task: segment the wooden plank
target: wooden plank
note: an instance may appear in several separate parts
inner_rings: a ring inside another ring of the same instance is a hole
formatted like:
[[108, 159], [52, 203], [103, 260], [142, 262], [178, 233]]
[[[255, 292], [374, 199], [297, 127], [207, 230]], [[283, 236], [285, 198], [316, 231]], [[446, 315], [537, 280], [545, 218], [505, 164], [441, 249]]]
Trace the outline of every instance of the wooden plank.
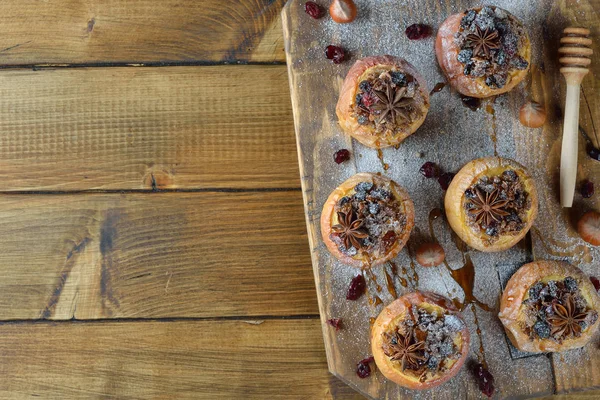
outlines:
[[269, 320], [256, 325], [239, 321], [159, 322], [4, 324], [0, 326], [0, 398], [20, 399], [40, 396], [44, 398], [76, 399], [80, 398], [159, 399], [175, 398], [206, 399], [330, 399], [334, 398], [359, 399], [347, 386], [328, 374], [318, 320]]
[[585, 392], [575, 393], [564, 395], [559, 395], [544, 397], [538, 400], [594, 400], [600, 398], [600, 391], [587, 391]]
[[[590, 199], [584, 199], [577, 193], [573, 209], [562, 209], [558, 201], [558, 180], [560, 164], [562, 113], [564, 109], [565, 89], [564, 79], [559, 73], [554, 50], [558, 45], [563, 27], [572, 25], [591, 27], [596, 37], [600, 32], [597, 27], [600, 16], [600, 0], [578, 1], [575, 7], [572, 1], [562, 0], [554, 3], [554, 12], [549, 14], [546, 21], [545, 40], [553, 45], [545, 52], [544, 72], [538, 70], [533, 74], [532, 94], [546, 104], [552, 124], [541, 132], [523, 132], [515, 137], [519, 157], [535, 174], [538, 181], [548, 179], [551, 184], [540, 186], [540, 215], [532, 236], [532, 245], [536, 258], [566, 260], [578, 266], [588, 274], [599, 275], [597, 261], [600, 257], [600, 249], [591, 246], [581, 240], [576, 230], [576, 224], [583, 213], [591, 209], [600, 210], [600, 200], [598, 194]], [[556, 391], [560, 393], [600, 386], [599, 362], [600, 358], [600, 336], [597, 336], [589, 346], [562, 354], [555, 354], [552, 358], [556, 381]], [[600, 145], [598, 128], [600, 128], [600, 45], [594, 41], [594, 58], [591, 68], [591, 74], [584, 79], [581, 103], [580, 126], [596, 146]], [[580, 139], [578, 182], [589, 179], [599, 185], [600, 163], [587, 156], [585, 135], [581, 134]]]
[[30, 190], [148, 189], [199, 188], [299, 188], [298, 173], [286, 71], [285, 66], [219, 66], [209, 67], [60, 69], [35, 71], [25, 70], [0, 70], [0, 191]]
[[270, 315], [315, 315], [317, 311], [299, 191], [279, 192], [219, 193], [99, 194], [76, 195], [0, 195], [0, 319], [65, 319], [253, 316]]
[[0, 65], [109, 63], [203, 62], [235, 62], [239, 61], [272, 62], [285, 61], [280, 26], [279, 13], [285, 0], [243, 0], [231, 1], [205, 0], [200, 2], [191, 0], [136, 1], [116, 0], [103, 1], [85, 0], [57, 1], [9, 0], [0, 2]]
[[[332, 315], [342, 317], [353, 334], [346, 336], [333, 335], [329, 330], [323, 331], [330, 370], [367, 396], [376, 398], [477, 398], [480, 394], [469, 371], [465, 369], [450, 382], [432, 391], [417, 392], [405, 390], [383, 379], [359, 380], [354, 376], [351, 361], [359, 354], [369, 351], [369, 319], [377, 315], [383, 306], [393, 300], [393, 293], [402, 294], [415, 289], [430, 290], [461, 300], [466, 292], [450, 275], [446, 269], [429, 269], [416, 266], [412, 257], [418, 245], [434, 236], [443, 245], [451, 269], [467, 268], [469, 259], [474, 265], [474, 285], [470, 288], [476, 297], [491, 308], [491, 313], [470, 305], [463, 312], [473, 334], [472, 357], [485, 360], [496, 379], [496, 387], [501, 398], [540, 396], [567, 389], [560, 376], [580, 374], [581, 364], [565, 362], [555, 381], [551, 364], [558, 365], [544, 356], [519, 357], [511, 351], [497, 316], [501, 283], [497, 276], [500, 272], [514, 269], [530, 259], [527, 242], [502, 254], [485, 254], [456, 246], [444, 218], [432, 219], [432, 211], [443, 206], [443, 193], [435, 180], [424, 180], [417, 172], [424, 161], [437, 162], [445, 171], [456, 171], [471, 159], [495, 154], [525, 163], [534, 174], [543, 202], [555, 205], [555, 158], [547, 158], [557, 148], [548, 146], [546, 137], [560, 137], [561, 126], [554, 108], [549, 109], [550, 119], [543, 133], [523, 127], [517, 120], [518, 110], [531, 93], [527, 82], [509, 94], [484, 102], [482, 109], [476, 114], [461, 106], [459, 95], [447, 89], [432, 96], [430, 113], [423, 126], [396, 149], [384, 149], [380, 154], [351, 140], [341, 132], [336, 122], [335, 107], [341, 83], [351, 64], [358, 58], [369, 55], [390, 54], [405, 57], [423, 74], [431, 88], [444, 80], [439, 71], [432, 48], [432, 40], [410, 41], [402, 34], [391, 36], [385, 32], [400, 31], [412, 23], [425, 23], [437, 28], [448, 15], [474, 6], [471, 1], [406, 1], [382, 2], [375, 13], [368, 1], [357, 1], [360, 9], [369, 11], [353, 24], [339, 25], [326, 21], [311, 24], [303, 13], [301, 0], [291, 0], [284, 10], [283, 19], [292, 99], [309, 236], [321, 315], [324, 320]], [[351, 304], [343, 300], [344, 291], [356, 270], [343, 265], [331, 257], [323, 245], [318, 223], [322, 205], [329, 194], [337, 185], [356, 172], [380, 172], [389, 176], [407, 188], [416, 205], [415, 229], [405, 251], [394, 261], [403, 272], [394, 278], [394, 291], [385, 291], [386, 273], [393, 271], [389, 266], [374, 269], [367, 297]], [[596, 22], [600, 1], [569, 1], [549, 2], [540, 0], [495, 2], [524, 20], [533, 42], [533, 63], [537, 72], [545, 65], [547, 79], [555, 83], [561, 78], [554, 66], [558, 41], [552, 39], [560, 33], [558, 23], [567, 24], [560, 7], [568, 7], [573, 14], [584, 14]], [[564, 228], [567, 219], [556, 220], [555, 215], [561, 215], [560, 208], [540, 211], [537, 233], [541, 231], [544, 242], [561, 241], [557, 233]], [[350, 52], [352, 60], [340, 65], [334, 65], [323, 58], [320, 49], [331, 43], [340, 44]], [[566, 248], [566, 256], [579, 255], [589, 262], [592, 252], [575, 238]], [[339, 148], [351, 149], [353, 159], [338, 168], [331, 160], [331, 155]], [[598, 357], [582, 357], [588, 370], [597, 369]], [[595, 386], [591, 379], [581, 378], [581, 384], [571, 385], [569, 389]], [[537, 242], [534, 245], [537, 257], [541, 248]], [[554, 224], [554, 229], [544, 229], [548, 224]], [[532, 163], [532, 156], [541, 163]]]

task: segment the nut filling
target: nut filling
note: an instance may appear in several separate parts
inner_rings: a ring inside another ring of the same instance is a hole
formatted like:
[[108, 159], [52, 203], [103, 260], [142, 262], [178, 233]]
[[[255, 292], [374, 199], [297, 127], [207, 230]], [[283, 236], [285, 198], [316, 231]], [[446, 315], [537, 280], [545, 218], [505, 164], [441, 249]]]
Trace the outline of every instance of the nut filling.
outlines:
[[391, 189], [386, 183], [378, 186], [370, 182], [359, 182], [354, 189], [354, 193], [341, 198], [334, 207], [337, 214], [338, 223], [332, 227], [331, 239], [338, 247], [341, 252], [352, 257], [360, 253], [372, 257], [383, 257], [395, 243], [406, 227], [406, 217], [402, 212], [400, 203], [395, 198]]
[[460, 25], [460, 30], [455, 35], [455, 41], [460, 50], [457, 57], [458, 61], [464, 65], [464, 75], [476, 78], [484, 77], [486, 85], [492, 88], [499, 89], [505, 86], [508, 81], [510, 72], [514, 70], [526, 70], [530, 64], [518, 54], [524, 43], [526, 36], [523, 26], [517, 20], [502, 9], [484, 5], [479, 12], [473, 9], [466, 11]]
[[416, 119], [422, 116], [422, 112], [416, 105], [420, 97], [418, 82], [410, 75], [393, 69], [385, 72], [372, 72], [359, 85], [352, 109], [352, 116], [357, 119], [359, 124], [374, 128], [375, 134], [388, 133], [396, 134], [402, 129], [407, 127]]
[[521, 181], [516, 172], [512, 170], [506, 170], [499, 176], [489, 177], [485, 176], [466, 190], [464, 207], [466, 211], [468, 224], [475, 232], [484, 232], [488, 244], [494, 243], [502, 235], [518, 234], [525, 227], [527, 212], [531, 207], [531, 200], [524, 189]]
[[461, 319], [454, 315], [445, 313], [440, 315], [435, 311], [431, 313], [414, 305], [409, 310], [408, 315], [394, 330], [384, 333], [382, 348], [385, 355], [389, 357], [391, 361], [398, 363], [403, 372], [418, 377], [421, 383], [438, 373], [447, 371], [461, 355], [461, 348], [457, 347], [457, 342], [465, 325]]
[[587, 302], [581, 293], [576, 279], [567, 276], [564, 280], [560, 281], [551, 280], [546, 283], [538, 282], [529, 288], [527, 297], [523, 302], [521, 306], [524, 310], [525, 319], [522, 328], [529, 336], [531, 340], [538, 339], [550, 339], [560, 343], [564, 340], [580, 336], [586, 329], [597, 321], [598, 313], [590, 308]]

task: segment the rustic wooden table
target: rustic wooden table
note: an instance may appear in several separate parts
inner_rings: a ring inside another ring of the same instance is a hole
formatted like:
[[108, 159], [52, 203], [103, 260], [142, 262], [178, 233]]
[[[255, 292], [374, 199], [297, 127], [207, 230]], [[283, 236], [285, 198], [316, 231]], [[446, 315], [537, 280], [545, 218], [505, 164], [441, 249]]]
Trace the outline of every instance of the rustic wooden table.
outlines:
[[[324, 352], [303, 211], [280, 16], [284, 0], [138, 0], [134, 2], [86, 0], [7, 0], [0, 2], [0, 226], [0, 398], [169, 398], [352, 399], [360, 396], [328, 374]], [[568, 398], [595, 398], [590, 394]]]

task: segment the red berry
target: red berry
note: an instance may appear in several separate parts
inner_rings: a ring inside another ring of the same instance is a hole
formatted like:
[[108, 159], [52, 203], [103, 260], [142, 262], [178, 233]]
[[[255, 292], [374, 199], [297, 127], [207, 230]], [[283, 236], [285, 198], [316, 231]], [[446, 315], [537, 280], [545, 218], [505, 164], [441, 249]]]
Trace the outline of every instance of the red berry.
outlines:
[[356, 300], [360, 298], [365, 292], [366, 288], [366, 282], [363, 275], [358, 275], [353, 278], [350, 284], [347, 294], [346, 299], [349, 300]]
[[427, 178], [431, 178], [438, 177], [440, 173], [439, 167], [434, 163], [432, 162], [426, 162], [420, 169], [420, 173]]
[[327, 323], [336, 329], [337, 332], [342, 326], [342, 320], [338, 318], [327, 319]]
[[328, 45], [325, 51], [326, 58], [332, 60], [334, 64], [338, 64], [342, 63], [345, 59], [345, 52], [343, 48], [336, 46], [332, 45]]
[[318, 4], [312, 1], [307, 1], [305, 4], [305, 12], [310, 16], [315, 19], [318, 19], [323, 17], [325, 13], [325, 9]]
[[592, 276], [589, 278], [592, 283], [597, 291], [599, 291], [600, 289], [600, 280], [597, 278], [593, 276]]
[[345, 149], [341, 149], [334, 153], [334, 161], [338, 164], [340, 164], [350, 159], [350, 152]]
[[438, 178], [438, 182], [443, 190], [447, 190], [451, 182], [455, 175], [454, 173], [442, 173]]
[[583, 198], [589, 198], [593, 196], [594, 192], [594, 186], [593, 182], [587, 180], [583, 182], [582, 182], [580, 190], [581, 194]]
[[480, 389], [482, 393], [488, 397], [492, 397], [495, 390], [494, 385], [494, 379], [490, 372], [481, 364], [477, 363], [474, 367], [473, 370]]
[[419, 264], [425, 267], [434, 267], [440, 265], [445, 259], [445, 252], [441, 245], [437, 243], [424, 243], [417, 249], [416, 254], [416, 259]]
[[405, 35], [411, 40], [416, 40], [423, 39], [429, 37], [432, 33], [432, 29], [430, 26], [423, 24], [413, 24], [406, 28]]
[[371, 369], [369, 364], [374, 361], [374, 357], [371, 356], [360, 361], [357, 365], [357, 375], [362, 379], [367, 378], [371, 373]]
[[600, 246], [600, 213], [593, 211], [589, 211], [582, 216], [578, 223], [577, 228], [578, 232], [583, 240], [595, 246]]
[[365, 107], [370, 108], [375, 102], [375, 100], [371, 94], [367, 93], [363, 93], [361, 101], [362, 103]]

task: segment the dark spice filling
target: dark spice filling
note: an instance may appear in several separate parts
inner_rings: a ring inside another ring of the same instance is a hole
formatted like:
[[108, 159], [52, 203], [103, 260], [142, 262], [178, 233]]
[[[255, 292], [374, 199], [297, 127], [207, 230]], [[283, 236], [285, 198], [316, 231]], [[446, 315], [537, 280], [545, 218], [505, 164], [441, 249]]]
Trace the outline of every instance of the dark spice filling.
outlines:
[[478, 182], [469, 187], [465, 192], [466, 201], [464, 206], [467, 212], [467, 224], [476, 231], [483, 231], [487, 236], [490, 243], [494, 242], [500, 235], [513, 234], [520, 232], [525, 227], [527, 211], [531, 208], [531, 201], [516, 172], [512, 170], [506, 170], [499, 176], [481, 178]]
[[505, 11], [499, 8], [484, 5], [479, 12], [473, 9], [466, 11], [461, 23], [459, 32], [454, 36], [460, 51], [457, 60], [464, 65], [464, 75], [476, 78], [485, 77], [485, 84], [492, 88], [501, 88], [505, 86], [510, 72], [514, 70], [526, 70], [530, 63], [519, 55], [520, 48], [524, 45], [525, 29], [518, 22]]
[[586, 329], [598, 320], [598, 312], [590, 309], [588, 303], [582, 295], [576, 279], [567, 276], [564, 280], [560, 281], [551, 280], [546, 283], [538, 282], [531, 286], [528, 292], [528, 298], [523, 301], [525, 316], [523, 329], [531, 339], [551, 339], [560, 343], [564, 340], [580, 336]]
[[463, 321], [455, 315], [449, 314], [438, 315], [435, 311], [431, 313], [425, 310], [413, 305], [408, 315], [392, 333], [384, 332], [382, 348], [385, 354], [393, 361], [398, 361], [401, 365], [403, 372], [411, 374], [419, 378], [422, 383], [427, 379], [427, 374], [434, 375], [439, 372], [445, 372], [452, 365], [451, 361], [459, 359], [462, 351], [454, 342], [464, 327]]
[[340, 199], [335, 207], [338, 218], [338, 224], [332, 227], [331, 239], [336, 243], [340, 251], [350, 256], [356, 256], [359, 252], [378, 257], [386, 254], [404, 230], [406, 223], [406, 216], [401, 212], [400, 204], [388, 186], [382, 185], [378, 186], [370, 182], [361, 182], [354, 187], [355, 193]]
[[408, 126], [414, 120], [421, 116], [421, 111], [416, 105], [416, 96], [418, 96], [418, 83], [411, 75], [398, 71], [391, 70], [382, 72], [372, 72], [364, 81], [360, 82], [352, 109], [353, 117], [357, 119], [359, 124], [374, 128], [376, 133], [381, 133], [389, 131], [395, 133], [399, 130]]

